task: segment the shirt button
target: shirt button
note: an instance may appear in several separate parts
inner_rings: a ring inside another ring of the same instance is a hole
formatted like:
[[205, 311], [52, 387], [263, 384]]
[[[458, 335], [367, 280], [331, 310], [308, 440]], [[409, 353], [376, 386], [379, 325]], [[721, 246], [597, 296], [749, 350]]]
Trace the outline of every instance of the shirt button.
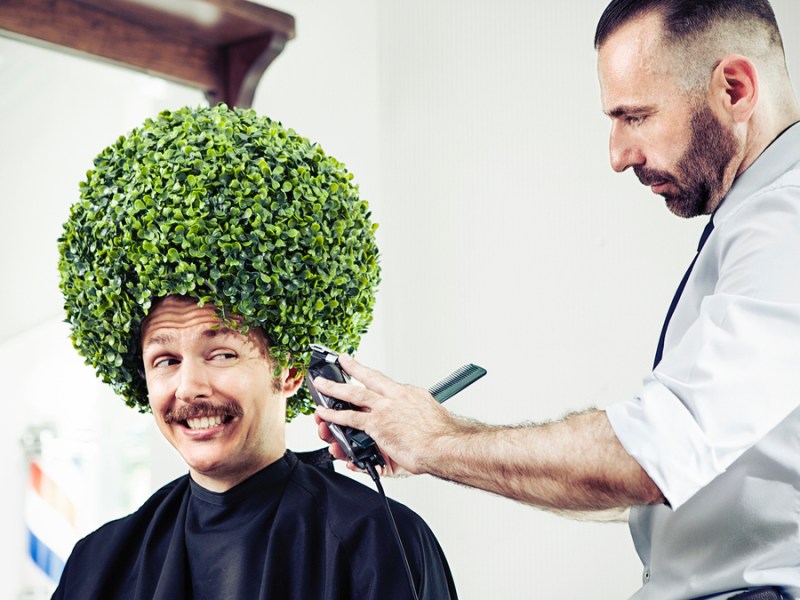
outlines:
[[643, 579], [644, 583], [647, 583], [650, 579], [650, 571], [649, 569], [645, 569], [643, 575]]

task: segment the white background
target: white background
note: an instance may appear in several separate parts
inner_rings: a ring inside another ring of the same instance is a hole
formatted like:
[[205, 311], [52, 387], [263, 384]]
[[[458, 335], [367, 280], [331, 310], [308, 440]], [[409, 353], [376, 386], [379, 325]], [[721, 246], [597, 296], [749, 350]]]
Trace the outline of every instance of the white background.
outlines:
[[[268, 5], [295, 15], [297, 35], [263, 76], [253, 108], [290, 126], [348, 165], [378, 220], [383, 273], [374, 323], [357, 356], [402, 381], [428, 386], [459, 366], [472, 361], [488, 369], [488, 376], [447, 403], [453, 412], [494, 423], [548, 420], [590, 406], [602, 406], [633, 395], [649, 368], [663, 316], [704, 223], [677, 219], [632, 174], [614, 175], [607, 163], [608, 122], [600, 110], [592, 38], [606, 0], [584, 0], [560, 3], [396, 0], [374, 3], [352, 0], [282, 0]], [[205, 102], [199, 92], [0, 37], [0, 301], [0, 366], [5, 396], [4, 432], [0, 445], [6, 472], [0, 507], [0, 598], [17, 598], [27, 574], [22, 523], [25, 471], [20, 439], [27, 426], [50, 422], [85, 455], [93, 477], [84, 497], [81, 526], [89, 529], [117, 515], [185, 468], [151, 425], [149, 416], [135, 414], [98, 383], [71, 348], [63, 325], [57, 283], [55, 242], [84, 173], [102, 148], [161, 109]], [[389, 494], [411, 506], [427, 520], [447, 554], [462, 599], [625, 598], [639, 586], [640, 568], [624, 524], [578, 523], [481, 492], [424, 477], [385, 482]], [[774, 0], [794, 82], [800, 81], [800, 5], [794, 0]], [[319, 447], [310, 418], [300, 418], [289, 426], [289, 447], [299, 450]], [[146, 463], [148, 479], [122, 477], [142, 462]]]

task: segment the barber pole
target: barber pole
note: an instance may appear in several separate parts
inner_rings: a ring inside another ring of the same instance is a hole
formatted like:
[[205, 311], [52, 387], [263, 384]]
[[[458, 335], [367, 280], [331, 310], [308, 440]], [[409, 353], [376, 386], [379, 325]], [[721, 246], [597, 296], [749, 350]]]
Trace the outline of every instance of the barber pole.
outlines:
[[25, 569], [30, 572], [27, 590], [52, 593], [58, 582], [68, 556], [79, 537], [78, 514], [83, 479], [80, 456], [72, 451], [47, 428], [30, 429], [24, 440], [28, 465], [28, 480], [24, 502], [24, 519], [26, 542], [26, 553], [33, 569]]

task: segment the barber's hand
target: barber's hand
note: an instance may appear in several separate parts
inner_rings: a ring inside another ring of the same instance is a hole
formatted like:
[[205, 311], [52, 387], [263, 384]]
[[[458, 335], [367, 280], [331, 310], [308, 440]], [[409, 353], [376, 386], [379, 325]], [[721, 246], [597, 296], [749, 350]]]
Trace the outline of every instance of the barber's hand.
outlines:
[[[323, 421], [319, 414], [315, 414], [314, 417], [318, 425], [318, 436], [329, 445], [329, 453], [337, 460], [347, 461], [347, 468], [355, 472], [365, 473], [365, 471], [359, 468], [348, 458], [347, 454], [343, 451], [330, 430], [327, 423]], [[376, 469], [381, 477], [389, 476], [394, 477], [408, 476], [409, 472], [393, 462], [391, 458], [382, 453], [385, 462], [385, 466], [376, 465]]]
[[325, 394], [361, 407], [361, 411], [334, 410], [319, 406], [316, 411], [320, 437], [330, 445], [331, 452], [335, 458], [346, 459], [344, 452], [338, 447], [324, 422], [334, 423], [362, 430], [375, 440], [387, 463], [384, 473], [390, 475], [399, 475], [405, 471], [414, 474], [427, 472], [437, 441], [453, 429], [453, 418], [425, 389], [397, 383], [379, 372], [365, 367], [347, 355], [340, 355], [339, 360], [342, 367], [348, 374], [365, 386], [341, 384], [320, 378], [314, 379], [314, 386]]

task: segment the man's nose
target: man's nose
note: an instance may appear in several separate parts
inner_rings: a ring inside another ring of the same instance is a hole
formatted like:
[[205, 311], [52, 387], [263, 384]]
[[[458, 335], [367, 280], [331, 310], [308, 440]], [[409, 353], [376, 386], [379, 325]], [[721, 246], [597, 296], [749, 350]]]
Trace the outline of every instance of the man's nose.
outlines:
[[639, 146], [632, 138], [632, 136], [623, 132], [618, 124], [614, 124], [610, 135], [609, 146], [610, 161], [612, 169], [617, 172], [622, 172], [628, 168], [645, 164], [645, 158]]
[[208, 398], [211, 394], [211, 387], [206, 366], [200, 361], [185, 360], [180, 364], [179, 377], [175, 393], [176, 399], [186, 402], [190, 402], [199, 398]]

